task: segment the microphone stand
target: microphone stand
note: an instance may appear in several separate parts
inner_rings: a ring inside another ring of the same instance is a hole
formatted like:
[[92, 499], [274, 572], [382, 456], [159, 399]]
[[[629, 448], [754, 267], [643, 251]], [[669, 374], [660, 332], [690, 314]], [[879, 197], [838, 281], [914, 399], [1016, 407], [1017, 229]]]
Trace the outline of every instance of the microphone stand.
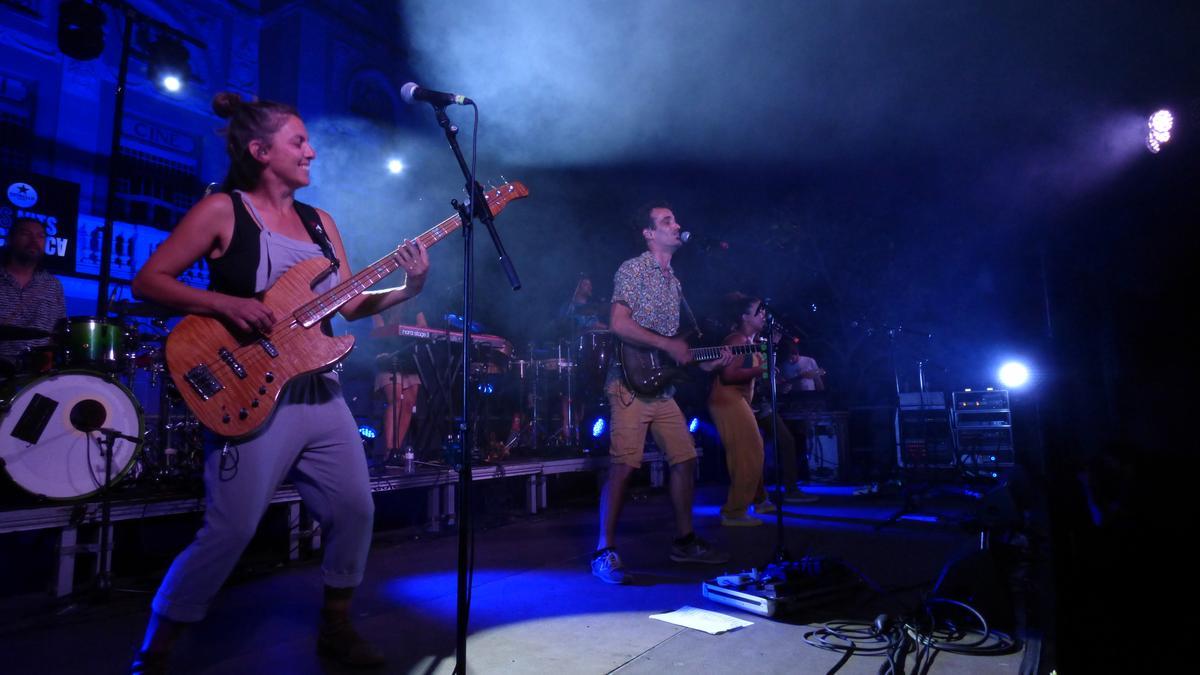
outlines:
[[102, 491], [99, 552], [98, 557], [98, 568], [95, 584], [95, 591], [100, 601], [108, 601], [112, 588], [112, 583], [109, 557], [110, 553], [111, 507], [112, 465], [115, 440], [120, 439], [137, 444], [143, 439], [125, 434], [117, 430], [108, 428], [96, 428], [90, 430], [101, 434], [103, 438], [98, 443], [105, 460], [105, 476]]
[[776, 547], [772, 561], [778, 564], [785, 564], [791, 561], [791, 557], [786, 547], [783, 516], [784, 500], [784, 492], [781, 461], [782, 457], [778, 432], [780, 421], [778, 410], [775, 336], [777, 327], [775, 314], [768, 304], [769, 299], [763, 299], [759, 306], [765, 309], [767, 324], [767, 370], [772, 422], [772, 442], [775, 458], [776, 534]]
[[514, 266], [508, 257], [493, 221], [493, 217], [481, 186], [477, 183], [472, 169], [468, 167], [457, 141], [458, 127], [451, 122], [445, 111], [445, 104], [433, 104], [435, 115], [463, 173], [469, 197], [466, 204], [451, 200], [461, 219], [464, 244], [463, 263], [463, 338], [461, 414], [455, 420], [461, 448], [457, 513], [459, 518], [457, 585], [456, 652], [455, 674], [465, 675], [467, 671], [466, 644], [470, 605], [470, 574], [473, 563], [472, 528], [470, 489], [472, 479], [471, 454], [474, 444], [470, 427], [470, 392], [472, 315], [474, 270], [473, 257], [474, 228], [472, 218], [477, 217], [486, 226], [499, 256], [499, 260], [514, 291], [520, 289], [521, 285]]

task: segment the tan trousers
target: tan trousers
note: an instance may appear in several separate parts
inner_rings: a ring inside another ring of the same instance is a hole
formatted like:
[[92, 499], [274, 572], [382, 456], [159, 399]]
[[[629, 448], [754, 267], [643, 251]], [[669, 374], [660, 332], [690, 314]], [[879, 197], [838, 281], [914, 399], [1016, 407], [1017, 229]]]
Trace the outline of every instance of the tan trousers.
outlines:
[[731, 481], [727, 500], [720, 512], [729, 518], [746, 516], [748, 507], [766, 500], [763, 480], [764, 446], [753, 412], [742, 394], [732, 387], [714, 386], [709, 399], [709, 410], [724, 446], [727, 466]]

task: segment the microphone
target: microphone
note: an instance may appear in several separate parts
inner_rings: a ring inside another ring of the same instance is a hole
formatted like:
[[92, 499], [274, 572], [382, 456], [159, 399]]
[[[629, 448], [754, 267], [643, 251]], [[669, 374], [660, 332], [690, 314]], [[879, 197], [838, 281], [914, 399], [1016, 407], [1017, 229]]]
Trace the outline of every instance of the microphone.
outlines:
[[689, 231], [684, 231], [680, 233], [680, 238], [683, 243], [688, 243], [694, 241], [703, 248], [707, 250], [715, 247], [726, 251], [730, 249], [730, 244], [726, 241], [705, 237], [699, 237], [694, 235]]
[[122, 439], [134, 443], [140, 443], [142, 439], [135, 436], [128, 435], [118, 430], [109, 428], [100, 428], [95, 430], [109, 438]]
[[423, 101], [436, 106], [442, 106], [454, 104], [461, 105], [473, 104], [473, 100], [461, 95], [431, 90], [421, 87], [414, 82], [409, 82], [401, 87], [401, 96], [405, 102]]

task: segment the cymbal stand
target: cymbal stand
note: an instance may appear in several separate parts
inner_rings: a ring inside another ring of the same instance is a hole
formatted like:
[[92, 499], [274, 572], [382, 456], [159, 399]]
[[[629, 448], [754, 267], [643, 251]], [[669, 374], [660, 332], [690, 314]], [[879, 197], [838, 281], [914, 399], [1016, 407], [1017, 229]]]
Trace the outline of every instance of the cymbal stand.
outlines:
[[537, 353], [531, 344], [530, 349], [530, 359], [533, 375], [529, 394], [530, 416], [529, 422], [530, 440], [530, 445], [533, 450], [539, 450], [541, 446], [540, 429], [541, 424], [540, 409], [540, 404], [542, 384], [541, 379], [542, 364], [535, 357]]
[[[559, 374], [559, 382], [562, 382], [562, 372], [566, 370], [565, 391], [561, 392], [562, 396], [561, 427], [551, 435], [551, 440], [560, 445], [578, 445], [578, 430], [574, 413], [574, 361], [563, 359], [563, 346], [561, 340], [557, 346], [556, 370]], [[570, 354], [570, 345], [568, 347], [568, 354]]]
[[158, 400], [158, 417], [156, 421], [155, 430], [159, 454], [155, 457], [155, 461], [161, 463], [156, 473], [156, 478], [161, 479], [169, 477], [174, 468], [170, 466], [170, 459], [166, 450], [170, 447], [170, 404], [169, 389], [167, 385], [167, 378], [162, 376], [160, 371], [156, 367], [152, 372], [152, 381], [156, 384], [159, 391]]

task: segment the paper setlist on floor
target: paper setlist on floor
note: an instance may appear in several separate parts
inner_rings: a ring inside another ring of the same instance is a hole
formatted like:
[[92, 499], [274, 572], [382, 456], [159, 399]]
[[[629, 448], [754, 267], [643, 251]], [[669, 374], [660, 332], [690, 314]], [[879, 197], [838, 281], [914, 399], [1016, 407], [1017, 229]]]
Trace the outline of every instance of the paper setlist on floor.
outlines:
[[679, 609], [669, 613], [650, 615], [650, 618], [716, 635], [724, 632], [751, 625], [754, 623], [712, 611], [700, 609], [689, 606], [684, 606]]

